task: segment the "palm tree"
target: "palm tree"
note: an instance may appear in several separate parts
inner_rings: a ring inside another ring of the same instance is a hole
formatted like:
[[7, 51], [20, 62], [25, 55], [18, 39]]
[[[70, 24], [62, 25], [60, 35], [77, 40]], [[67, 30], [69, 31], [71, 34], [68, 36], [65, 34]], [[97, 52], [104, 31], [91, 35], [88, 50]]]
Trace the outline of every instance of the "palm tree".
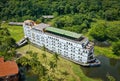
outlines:
[[49, 67], [50, 65], [50, 69], [52, 72], [50, 73], [54, 74], [55, 73], [55, 69], [57, 66], [55, 62], [51, 61], [50, 60]]
[[[32, 52], [27, 52], [29, 53], [31, 58], [30, 61], [30, 65], [32, 69], [32, 72], [38, 75], [39, 75], [40, 79], [39, 77], [40, 81], [42, 79], [46, 79], [44, 78], [48, 73], [47, 74], [47, 69], [44, 65], [43, 67], [43, 63], [42, 65], [41, 62], [40, 62], [36, 52], [34, 52], [30, 51]], [[44, 55], [44, 57], [45, 57], [45, 56]]]
[[53, 54], [53, 60], [55, 61], [56, 65], [59, 59], [59, 55], [56, 53]]
[[43, 51], [42, 56], [45, 62], [46, 65], [47, 63], [47, 56], [45, 52], [44, 53]]
[[43, 59], [44, 57], [45, 64], [47, 64], [47, 60], [46, 49], [45, 44], [42, 48], [42, 49], [44, 52], [42, 54]]
[[46, 52], [46, 48], [44, 44], [42, 47], [42, 50]]
[[54, 61], [50, 61], [49, 65], [50, 67], [50, 78], [51, 76], [53, 80], [55, 77], [55, 69], [57, 66], [57, 65]]
[[22, 57], [16, 61], [17, 63], [23, 65], [24, 66], [29, 65], [30, 61], [29, 59], [23, 56], [24, 57]]

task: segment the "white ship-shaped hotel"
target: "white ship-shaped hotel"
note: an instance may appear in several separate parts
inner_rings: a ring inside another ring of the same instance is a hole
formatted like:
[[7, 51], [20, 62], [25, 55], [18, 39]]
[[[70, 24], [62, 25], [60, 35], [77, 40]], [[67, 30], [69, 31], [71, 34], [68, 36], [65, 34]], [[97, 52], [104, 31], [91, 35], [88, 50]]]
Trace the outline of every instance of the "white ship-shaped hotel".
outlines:
[[35, 24], [35, 22], [31, 20], [26, 20], [25, 22], [24, 20], [23, 26], [25, 37], [28, 38], [29, 41], [34, 44], [40, 46], [40, 47], [45, 46], [48, 50], [58, 54], [60, 54], [61, 57], [65, 57], [64, 58], [74, 62], [81, 65], [86, 66], [93, 66], [100, 65], [100, 61], [94, 57], [94, 44], [88, 40], [88, 38], [83, 36], [82, 34], [79, 34], [72, 32], [60, 29], [53, 27], [50, 26], [50, 25], [42, 23], [40, 24]]

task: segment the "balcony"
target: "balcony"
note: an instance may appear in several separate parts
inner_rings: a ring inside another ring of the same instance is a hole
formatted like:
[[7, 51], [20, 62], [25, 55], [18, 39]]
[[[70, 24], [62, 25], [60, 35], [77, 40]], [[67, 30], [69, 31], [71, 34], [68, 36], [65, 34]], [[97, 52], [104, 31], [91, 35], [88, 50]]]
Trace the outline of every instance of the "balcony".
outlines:
[[90, 42], [84, 47], [90, 51], [93, 49], [94, 45], [94, 43], [92, 42]]

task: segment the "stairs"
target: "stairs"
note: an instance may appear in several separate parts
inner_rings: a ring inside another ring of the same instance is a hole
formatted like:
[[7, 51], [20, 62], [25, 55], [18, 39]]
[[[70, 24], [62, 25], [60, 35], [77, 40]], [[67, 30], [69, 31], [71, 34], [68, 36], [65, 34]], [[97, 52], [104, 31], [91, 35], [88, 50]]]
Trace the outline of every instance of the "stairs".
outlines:
[[26, 44], [28, 40], [27, 38], [24, 38], [22, 39], [18, 42], [16, 43], [18, 48], [19, 47], [20, 47]]

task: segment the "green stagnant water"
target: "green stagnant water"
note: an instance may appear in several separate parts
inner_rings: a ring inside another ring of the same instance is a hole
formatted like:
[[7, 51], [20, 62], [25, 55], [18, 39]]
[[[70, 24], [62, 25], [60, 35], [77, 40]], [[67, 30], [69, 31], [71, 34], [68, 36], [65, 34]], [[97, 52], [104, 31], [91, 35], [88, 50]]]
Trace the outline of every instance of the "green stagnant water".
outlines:
[[101, 61], [101, 66], [97, 67], [81, 67], [85, 75], [91, 78], [99, 78], [103, 80], [104, 81], [108, 81], [107, 77], [105, 76], [108, 74], [112, 76], [117, 80], [115, 81], [120, 81], [120, 60], [119, 60], [108, 58], [104, 56], [100, 56], [96, 57]]

